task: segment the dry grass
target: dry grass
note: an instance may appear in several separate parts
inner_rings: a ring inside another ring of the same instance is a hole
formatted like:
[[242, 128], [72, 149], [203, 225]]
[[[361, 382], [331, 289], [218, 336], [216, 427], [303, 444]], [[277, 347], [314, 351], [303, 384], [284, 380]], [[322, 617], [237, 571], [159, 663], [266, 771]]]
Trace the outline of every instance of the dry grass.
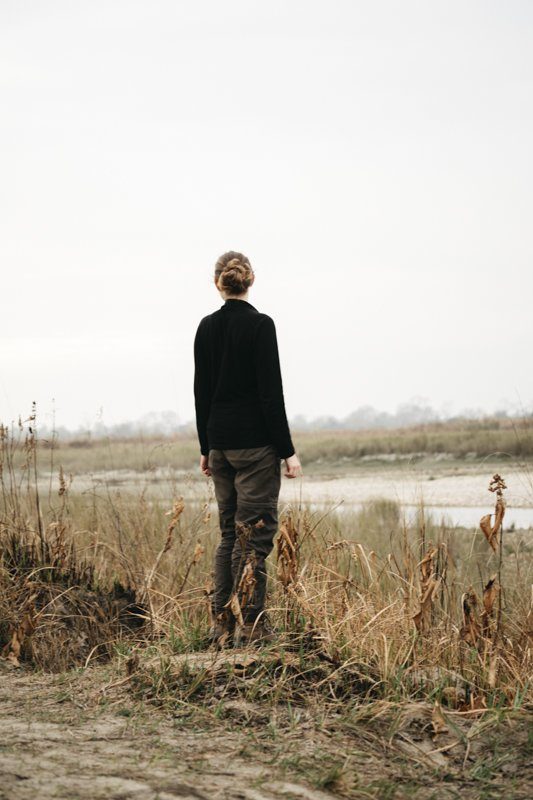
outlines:
[[[375, 502], [356, 515], [314, 514], [308, 508], [287, 508], [282, 516], [276, 562], [271, 563], [270, 615], [280, 634], [279, 641], [250, 662], [244, 672], [230, 668], [215, 677], [175, 658], [176, 654], [202, 650], [208, 624], [207, 601], [212, 588], [211, 567], [219, 529], [207, 503], [188, 507], [176, 492], [171, 509], [143, 495], [126, 495], [106, 487], [74, 495], [59, 468], [46, 498], [39, 495], [36, 439], [32, 419], [14, 433], [1, 429], [0, 582], [0, 644], [6, 657], [31, 661], [46, 669], [57, 670], [117, 652], [141, 655], [141, 663], [129, 662], [138, 690], [146, 696], [170, 697], [180, 702], [226, 690], [270, 701], [307, 702], [311, 697], [335, 701], [353, 698], [395, 703], [410, 698], [427, 698], [465, 712], [491, 707], [531, 707], [533, 703], [531, 645], [533, 632], [531, 546], [517, 533], [509, 534], [498, 524], [498, 545], [494, 551], [483, 534], [433, 526], [422, 510], [416, 524], [408, 525], [394, 502]], [[125, 624], [126, 605], [144, 625], [135, 635]], [[150, 668], [142, 669], [142, 645], [146, 646]]]
[[532, 417], [502, 419], [496, 418], [477, 419], [460, 419], [444, 422], [436, 422], [396, 429], [375, 429], [356, 431], [349, 430], [321, 431], [299, 434], [298, 444], [306, 462], [312, 462], [320, 458], [325, 463], [342, 459], [356, 460], [384, 456], [426, 456], [446, 454], [461, 459], [467, 456], [474, 458], [485, 459], [495, 455], [502, 455], [513, 458], [527, 458], [533, 456]]
[[[496, 455], [514, 459], [530, 459], [533, 455], [532, 417], [506, 419], [492, 418], [478, 420], [464, 419], [426, 424], [398, 429], [345, 430], [295, 431], [294, 438], [302, 463], [308, 467], [316, 462], [322, 465], [364, 461], [383, 458], [439, 457], [444, 454], [459, 460], [486, 459]], [[167, 436], [149, 436], [96, 438], [88, 437], [61, 441], [54, 434], [38, 441], [38, 462], [41, 469], [46, 472], [50, 463], [50, 451], [55, 450], [55, 458], [61, 462], [66, 473], [90, 473], [126, 470], [150, 474], [153, 480], [162, 479], [166, 470], [193, 470], [198, 462], [198, 446], [196, 432]]]

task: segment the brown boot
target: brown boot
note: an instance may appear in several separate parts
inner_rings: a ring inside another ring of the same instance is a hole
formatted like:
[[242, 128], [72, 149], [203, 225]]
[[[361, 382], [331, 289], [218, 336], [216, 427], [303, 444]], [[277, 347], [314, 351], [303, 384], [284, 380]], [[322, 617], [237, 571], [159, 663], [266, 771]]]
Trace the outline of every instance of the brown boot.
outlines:
[[233, 646], [237, 648], [249, 645], [259, 645], [268, 644], [276, 640], [276, 636], [268, 620], [262, 615], [254, 621], [250, 622], [245, 622], [244, 625], [236, 624], [233, 639]]
[[233, 636], [235, 627], [235, 619], [231, 611], [225, 609], [216, 616], [214, 624], [211, 627], [208, 638], [208, 642], [209, 646], [215, 646], [218, 650], [232, 645]]

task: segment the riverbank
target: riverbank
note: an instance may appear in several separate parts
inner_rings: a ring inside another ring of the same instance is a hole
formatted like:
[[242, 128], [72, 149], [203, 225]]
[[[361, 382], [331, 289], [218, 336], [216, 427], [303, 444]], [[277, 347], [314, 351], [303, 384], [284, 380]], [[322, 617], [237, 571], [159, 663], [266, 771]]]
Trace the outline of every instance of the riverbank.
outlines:
[[[378, 498], [396, 502], [412, 515], [421, 505], [438, 520], [445, 515], [450, 523], [470, 527], [476, 527], [480, 517], [489, 512], [493, 503], [493, 496], [488, 491], [488, 481], [497, 472], [504, 475], [507, 485], [507, 510], [506, 525], [524, 529], [533, 528], [533, 465], [529, 462], [498, 460], [468, 462], [439, 458], [379, 460], [322, 464], [315, 463], [305, 468], [302, 478], [290, 480], [283, 476], [283, 463], [280, 504], [289, 504], [357, 509]], [[144, 491], [147, 497], [169, 500], [178, 494], [190, 502], [214, 502], [213, 480], [204, 476], [199, 469], [185, 470], [160, 467], [143, 471], [128, 469], [112, 469], [78, 473], [71, 476], [70, 491], [77, 494], [98, 490], [133, 492]], [[44, 494], [57, 489], [57, 475], [44, 472], [39, 479], [39, 491]]]

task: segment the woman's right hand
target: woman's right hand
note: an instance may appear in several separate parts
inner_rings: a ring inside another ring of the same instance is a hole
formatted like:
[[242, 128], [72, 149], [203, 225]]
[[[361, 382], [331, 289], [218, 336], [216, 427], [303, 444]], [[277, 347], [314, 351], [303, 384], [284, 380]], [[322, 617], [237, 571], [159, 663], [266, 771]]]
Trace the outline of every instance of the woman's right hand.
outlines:
[[285, 459], [286, 470], [284, 475], [289, 478], [294, 478], [299, 477], [303, 474], [301, 465], [298, 457], [295, 452], [293, 455]]
[[208, 461], [208, 456], [204, 455], [201, 455], [200, 460], [200, 468], [204, 475], [209, 476], [211, 475], [211, 472]]

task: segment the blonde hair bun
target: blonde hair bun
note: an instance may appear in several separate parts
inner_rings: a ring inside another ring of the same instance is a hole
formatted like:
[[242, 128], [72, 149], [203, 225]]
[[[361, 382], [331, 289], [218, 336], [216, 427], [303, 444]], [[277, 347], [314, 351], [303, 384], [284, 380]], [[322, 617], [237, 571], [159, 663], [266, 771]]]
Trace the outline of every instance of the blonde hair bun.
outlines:
[[230, 251], [219, 258], [215, 267], [215, 277], [219, 290], [227, 292], [229, 294], [241, 294], [245, 292], [253, 282], [254, 274], [250, 263], [246, 256], [240, 253], [234, 251]]

